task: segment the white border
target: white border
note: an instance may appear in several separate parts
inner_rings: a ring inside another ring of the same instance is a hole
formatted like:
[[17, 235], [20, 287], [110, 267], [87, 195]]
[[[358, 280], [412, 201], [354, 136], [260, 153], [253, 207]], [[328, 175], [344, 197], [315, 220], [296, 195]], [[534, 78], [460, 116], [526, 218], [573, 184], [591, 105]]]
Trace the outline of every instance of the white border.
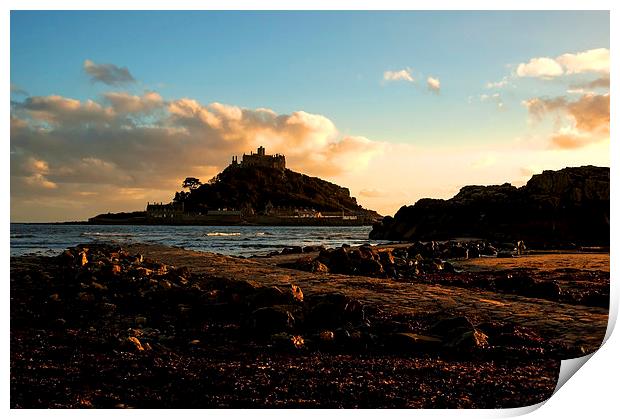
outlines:
[[[8, 62], [10, 44], [9, 31], [9, 10], [69, 10], [73, 9], [116, 10], [180, 10], [184, 9], [239, 10], [249, 9], [256, 10], [348, 10], [352, 9], [375, 10], [573, 10], [611, 10], [611, 44], [617, 35], [617, 12], [613, 2], [596, 0], [586, 1], [533, 0], [509, 1], [470, 0], [466, 2], [454, 0], [437, 0], [430, 2], [386, 0], [379, 1], [273, 0], [259, 2], [250, 0], [208, 1], [180, 0], [123, 1], [107, 0], [80, 1], [76, 0], [61, 0], [53, 2], [42, 0], [10, 0], [2, 2], [4, 10], [0, 22], [2, 55], [5, 59], [1, 70], [4, 95], [2, 126], [5, 139], [9, 139], [9, 98], [10, 74]], [[532, 415], [539, 417], [608, 417], [614, 416], [618, 413], [617, 388], [619, 370], [617, 354], [620, 343], [615, 333], [578, 374], [576, 378], [568, 381], [544, 406]], [[532, 408], [498, 411], [475, 410], [469, 411], [419, 410], [385, 410], [385, 414], [396, 417], [409, 417], [413, 415], [424, 417], [452, 417], [509, 416], [525, 413]], [[377, 415], [375, 411], [330, 411], [316, 410], [276, 411], [254, 410], [249, 413], [256, 417], [274, 418], [311, 417], [318, 415], [340, 415], [364, 418]], [[5, 343], [2, 347], [2, 366], [3, 378], [0, 389], [7, 411], [9, 406], [9, 304], [5, 304], [2, 319], [2, 329]], [[3, 253], [3, 282], [5, 303], [9, 295], [9, 230], [10, 216], [9, 206], [5, 204], [2, 210], [5, 221], [2, 227], [4, 240], [1, 245]], [[618, 233], [617, 224], [612, 216], [612, 306], [610, 310], [610, 319], [617, 319], [618, 305], [618, 293], [615, 284], [618, 272], [614, 257]], [[62, 417], [87, 414], [96, 416], [112, 414], [108, 411], [14, 411], [10, 415], [31, 417], [45, 415]], [[619, 151], [615, 137], [611, 143], [612, 179], [612, 214], [618, 214], [618, 186], [615, 166]], [[5, 153], [0, 153], [0, 167], [3, 173], [2, 191], [7, 203], [10, 197], [9, 188], [9, 141], [5, 141]], [[225, 417], [247, 415], [245, 411], [233, 410], [207, 411], [192, 411], [182, 410], [179, 415], [208, 415], [214, 417]], [[176, 414], [178, 412], [151, 411], [114, 411], [114, 416], [144, 416]], [[615, 133], [613, 121], [617, 115], [616, 92], [611, 95], [612, 109], [612, 133]], [[612, 71], [617, 68], [618, 61], [612, 44]], [[616, 73], [611, 76], [613, 91]]]

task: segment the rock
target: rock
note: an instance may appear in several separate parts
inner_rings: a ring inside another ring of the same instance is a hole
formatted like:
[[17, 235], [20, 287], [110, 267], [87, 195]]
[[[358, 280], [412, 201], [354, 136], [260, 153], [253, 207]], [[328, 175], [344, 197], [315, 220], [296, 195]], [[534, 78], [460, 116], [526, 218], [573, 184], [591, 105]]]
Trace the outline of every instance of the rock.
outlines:
[[365, 314], [363, 306], [359, 301], [349, 298], [341, 294], [326, 294], [326, 295], [315, 297], [312, 302], [308, 313], [306, 321], [309, 326], [318, 329], [336, 329], [343, 326], [346, 323], [361, 323], [365, 318]]
[[281, 333], [272, 334], [271, 338], [276, 348], [283, 350], [299, 349], [304, 347], [305, 342], [302, 336], [296, 335], [292, 335], [288, 333], [281, 332]]
[[379, 261], [382, 267], [382, 270], [390, 277], [396, 277], [395, 260], [391, 250], [388, 249], [378, 252], [379, 257]]
[[359, 274], [367, 276], [374, 276], [383, 277], [385, 274], [384, 266], [377, 260], [368, 258], [369, 259], [362, 259], [359, 266]]
[[97, 307], [99, 310], [100, 311], [104, 313], [111, 313], [115, 311], [117, 307], [116, 304], [104, 302], [102, 303], [100, 303]]
[[83, 251], [79, 253], [77, 259], [79, 266], [85, 266], [88, 262], [86, 251]]
[[67, 323], [65, 319], [61, 318], [57, 318], [53, 323], [54, 326], [59, 329], [63, 329]]
[[93, 281], [90, 285], [90, 287], [98, 291], [107, 291], [107, 286], [100, 284], [97, 282]]
[[303, 253], [310, 253], [319, 252], [325, 249], [326, 248], [322, 245], [309, 245], [311, 246], [306, 246], [302, 248]]
[[440, 320], [431, 327], [431, 334], [440, 337], [444, 343], [443, 347], [447, 349], [459, 351], [469, 351], [488, 346], [488, 336], [481, 331], [476, 329], [472, 323], [466, 317], [460, 316]]
[[505, 292], [514, 293], [521, 295], [531, 295], [531, 291], [534, 287], [536, 283], [532, 277], [525, 275], [517, 275], [515, 276], [510, 274], [504, 277], [495, 278], [495, 286], [497, 290]]
[[352, 267], [351, 260], [348, 253], [346, 248], [342, 247], [336, 249], [330, 254], [330, 258], [327, 264], [331, 272], [343, 274], [352, 273]]
[[59, 257], [60, 260], [62, 264], [67, 265], [73, 265], [75, 262], [75, 257], [71, 251], [69, 250], [65, 250]]
[[445, 345], [446, 347], [460, 351], [470, 351], [475, 349], [487, 347], [488, 345], [488, 336], [482, 332], [478, 330], [474, 330], [472, 331], [467, 331], [456, 337]]
[[310, 268], [310, 272], [319, 273], [329, 273], [329, 268], [324, 264], [317, 260], [313, 260]]
[[394, 333], [388, 336], [386, 342], [386, 346], [390, 349], [398, 352], [403, 351], [423, 352], [428, 351], [434, 351], [440, 348], [442, 344], [442, 340], [431, 336], [405, 332], [398, 333]]
[[298, 302], [303, 302], [304, 298], [303, 292], [302, 292], [301, 288], [293, 284], [291, 284], [291, 292], [293, 301]]
[[334, 332], [328, 330], [324, 330], [319, 333], [319, 339], [323, 342], [330, 342], [334, 341], [335, 337], [335, 336]]
[[91, 293], [85, 292], [82, 292], [78, 293], [78, 298], [81, 302], [90, 303], [94, 302], [95, 300], [95, 296]]
[[308, 256], [300, 258], [291, 264], [287, 263], [280, 265], [284, 267], [289, 267], [300, 270], [310, 272], [328, 273], [329, 269], [324, 263], [320, 262], [318, 258], [314, 259]]
[[561, 287], [557, 281], [551, 280], [553, 281], [540, 281], [536, 282], [533, 292], [537, 298], [541, 298], [553, 300], [558, 300], [562, 294]]
[[263, 287], [259, 288], [256, 292], [248, 296], [248, 300], [252, 308], [257, 308], [270, 307], [276, 305], [281, 305], [288, 304], [290, 300], [288, 295], [278, 287], [272, 286], [274, 287]]
[[284, 248], [281, 252], [282, 255], [295, 254], [302, 253], [303, 251], [302, 247], [300, 246], [291, 246], [293, 247], [288, 247]]
[[132, 336], [127, 338], [126, 338], [125, 342], [124, 340], [123, 348], [128, 350], [137, 351], [143, 351], [146, 349], [145, 348], [137, 337]]
[[453, 237], [482, 237], [495, 240], [509, 240], [558, 245], [569, 242], [610, 245], [610, 169], [606, 167], [583, 166], [566, 168], [556, 171], [548, 170], [533, 176], [524, 186], [517, 188], [509, 184], [486, 186], [465, 186], [452, 199], [420, 199], [413, 205], [401, 207], [393, 217], [384, 217], [380, 223], [375, 223], [369, 237], [373, 239], [402, 240], [441, 240]]
[[463, 316], [448, 318], [437, 321], [430, 329], [431, 334], [436, 336], [443, 337], [450, 337], [461, 334], [465, 332], [473, 332], [475, 329], [473, 324], [467, 318]]
[[292, 329], [296, 321], [290, 311], [280, 307], [264, 307], [256, 310], [251, 314], [251, 326], [255, 332], [262, 335], [283, 332]]
[[459, 244], [450, 247], [446, 258], [451, 259], [468, 259], [469, 257], [469, 250], [465, 247]]

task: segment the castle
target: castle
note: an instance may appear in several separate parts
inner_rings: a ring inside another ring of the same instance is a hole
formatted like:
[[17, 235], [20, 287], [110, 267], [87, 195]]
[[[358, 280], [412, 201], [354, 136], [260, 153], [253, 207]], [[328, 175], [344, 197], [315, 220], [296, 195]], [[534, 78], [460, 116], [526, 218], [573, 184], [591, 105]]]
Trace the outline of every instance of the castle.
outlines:
[[259, 146], [256, 154], [252, 152], [248, 155], [244, 153], [240, 164], [238, 161], [238, 157], [233, 155], [232, 159], [231, 166], [252, 167], [264, 167], [273, 168], [281, 170], [284, 170], [286, 166], [285, 161], [285, 156], [280, 154], [270, 155], [266, 155], [264, 146]]

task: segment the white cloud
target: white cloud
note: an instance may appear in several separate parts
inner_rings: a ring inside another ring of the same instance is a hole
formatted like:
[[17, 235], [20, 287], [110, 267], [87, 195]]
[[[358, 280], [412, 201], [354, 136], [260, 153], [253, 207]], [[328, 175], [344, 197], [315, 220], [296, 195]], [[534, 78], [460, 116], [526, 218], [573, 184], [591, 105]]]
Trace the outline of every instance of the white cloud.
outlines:
[[440, 86], [441, 88], [440, 82], [438, 78], [434, 78], [429, 76], [427, 79], [427, 85], [428, 89], [432, 91], [438, 93], [440, 90]]
[[415, 81], [411, 71], [409, 68], [401, 70], [395, 71], [385, 71], [382, 78], [386, 81], [405, 81], [413, 83]]
[[522, 63], [518, 65], [516, 72], [517, 76], [522, 77], [532, 77], [546, 79], [550, 79], [558, 76], [593, 72], [596, 73], [609, 74], [610, 65], [609, 60], [609, 50], [606, 48], [598, 48], [576, 53], [568, 53], [561, 55], [555, 59], [547, 57], [532, 58], [528, 63]]
[[605, 48], [599, 48], [573, 54], [569, 53], [560, 56], [555, 60], [564, 67], [566, 74], [574, 74], [590, 72], [596, 72], [605, 74], [609, 74], [610, 66], [609, 50]]
[[487, 82], [485, 86], [488, 89], [500, 89], [509, 85], [510, 83], [508, 76], [504, 76], [500, 81], [494, 82]]
[[539, 58], [533, 58], [527, 63], [522, 63], [518, 65], [516, 72], [519, 77], [534, 77], [548, 79], [562, 75], [564, 71], [562, 67], [558, 62], [551, 58], [545, 57], [541, 57]]

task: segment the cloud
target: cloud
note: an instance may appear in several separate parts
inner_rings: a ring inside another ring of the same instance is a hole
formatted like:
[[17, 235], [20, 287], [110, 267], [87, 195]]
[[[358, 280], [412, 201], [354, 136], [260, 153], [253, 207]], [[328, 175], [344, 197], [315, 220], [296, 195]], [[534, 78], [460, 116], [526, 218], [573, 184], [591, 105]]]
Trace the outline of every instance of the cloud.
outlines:
[[382, 78], [386, 81], [406, 81], [412, 83], [416, 81], [412, 75], [411, 69], [407, 68], [402, 70], [394, 71], [385, 71]]
[[571, 84], [570, 89], [574, 90], [595, 89], [609, 89], [610, 85], [610, 79], [609, 74], [605, 76], [601, 77], [591, 81]]
[[598, 48], [574, 54], [570, 53], [564, 54], [556, 58], [556, 61], [564, 67], [566, 74], [575, 74], [591, 72], [596, 72], [604, 74], [609, 74], [610, 68], [609, 50], [606, 48]]
[[49, 180], [46, 176], [50, 172], [48, 163], [45, 161], [31, 156], [20, 166], [25, 175], [23, 178], [24, 183], [36, 190], [41, 189], [57, 189], [57, 184]]
[[565, 97], [547, 98], [533, 98], [523, 102], [534, 121], [540, 121], [550, 114], [557, 116], [556, 125], [560, 127], [551, 135], [551, 145], [557, 148], [578, 148], [592, 143], [601, 141], [609, 138], [610, 112], [610, 94], [602, 94], [586, 93], [576, 100], [572, 101]]
[[18, 86], [12, 83], [10, 85], [10, 93], [12, 94], [25, 96], [29, 96], [29, 93], [25, 90]]
[[113, 64], [97, 64], [87, 58], [83, 64], [83, 68], [90, 77], [92, 82], [100, 82], [107, 85], [116, 86], [135, 82], [136, 81], [129, 71], [126, 67], [119, 67]]
[[484, 86], [488, 89], [500, 89], [505, 87], [509, 85], [510, 81], [508, 76], [504, 76], [500, 81], [494, 82], [487, 82]]
[[609, 50], [606, 48], [598, 48], [576, 53], [568, 53], [561, 55], [556, 58], [543, 57], [533, 58], [527, 63], [522, 63], [518, 65], [516, 72], [517, 76], [522, 77], [532, 77], [546, 79], [551, 79], [559, 76], [586, 73], [594, 73], [609, 74], [610, 67], [609, 56]]
[[300, 111], [281, 115], [267, 108], [248, 109], [216, 102], [204, 104], [189, 97], [168, 101], [151, 91], [137, 97], [121, 91], [103, 94], [101, 102], [90, 100], [83, 101], [59, 96], [32, 97], [13, 104], [11, 118], [11, 173], [12, 195], [24, 207], [27, 200], [32, 204], [34, 198], [63, 205], [72, 199], [84, 203], [83, 211], [97, 209], [95, 204], [85, 202], [95, 194], [106, 197], [97, 211], [112, 211], [116, 202], [125, 202], [124, 211], [143, 204], [136, 196], [143, 196], [143, 201], [170, 199], [186, 176], [195, 176], [207, 181], [228, 165], [231, 156], [249, 152], [262, 145], [271, 153], [285, 153], [289, 168], [314, 176], [329, 177], [358, 173], [376, 156], [384, 152], [384, 144], [359, 136], [342, 136], [330, 119], [322, 115]]
[[427, 79], [427, 85], [428, 89], [436, 93], [439, 93], [440, 89], [440, 82], [438, 78], [434, 78], [429, 76]]
[[96, 123], [103, 123], [111, 121], [114, 117], [115, 113], [113, 109], [109, 107], [105, 107], [96, 102], [89, 100], [82, 102], [78, 100], [64, 97], [57, 95], [29, 97], [20, 103], [14, 103], [13, 107], [15, 111], [28, 114], [32, 118], [37, 121], [59, 125], [63, 124]]
[[520, 77], [535, 77], [544, 79], [548, 79], [559, 76], [564, 74], [564, 71], [561, 65], [552, 58], [544, 57], [533, 58], [527, 63], [522, 63], [517, 66], [516, 74]]
[[131, 95], [125, 92], [109, 92], [104, 94], [104, 98], [109, 102], [116, 113], [121, 113], [132, 114], [149, 112], [155, 109], [160, 108], [165, 104], [161, 96], [155, 92], [147, 92], [141, 96]]
[[494, 103], [499, 110], [500, 108], [500, 110], [504, 108], [504, 104], [503, 99], [501, 94], [496, 92], [497, 93], [487, 94], [483, 94], [479, 95], [479, 98], [481, 102], [487, 102]]

